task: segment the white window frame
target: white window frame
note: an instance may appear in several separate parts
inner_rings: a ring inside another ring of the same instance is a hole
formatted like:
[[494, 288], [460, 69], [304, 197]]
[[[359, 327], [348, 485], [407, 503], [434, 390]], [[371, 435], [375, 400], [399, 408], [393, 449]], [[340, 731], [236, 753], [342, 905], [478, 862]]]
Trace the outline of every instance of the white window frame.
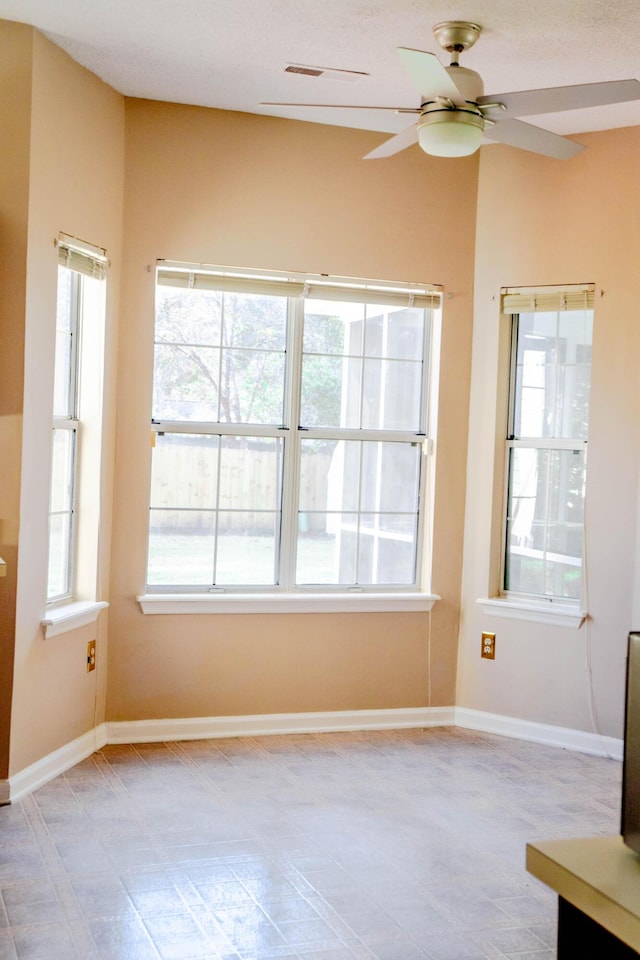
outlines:
[[[68, 431], [69, 443], [68, 447], [70, 464], [68, 471], [70, 483], [67, 500], [68, 508], [63, 510], [55, 510], [50, 502], [49, 515], [49, 531], [54, 517], [67, 515], [69, 528], [66, 555], [64, 559], [64, 585], [62, 591], [51, 594], [47, 589], [47, 604], [54, 604], [69, 599], [73, 594], [75, 570], [76, 518], [77, 508], [79, 426], [78, 407], [79, 358], [80, 319], [82, 310], [82, 282], [80, 273], [70, 271], [69, 337], [70, 341], [67, 362], [61, 371], [56, 363], [56, 377], [63, 375], [67, 383], [67, 411], [53, 416], [52, 426], [53, 432], [52, 477], [55, 477], [55, 438], [58, 431]], [[50, 555], [48, 570], [51, 570], [52, 559]]]
[[[276, 426], [152, 420], [152, 432], [157, 433], [190, 433], [221, 436], [234, 435], [284, 437], [291, 449], [285, 457], [282, 500], [288, 499], [290, 506], [282, 511], [279, 584], [273, 585], [212, 587], [204, 593], [202, 587], [178, 587], [150, 585], [138, 599], [144, 613], [209, 612], [328, 612], [332, 610], [385, 610], [430, 609], [435, 597], [424, 589], [426, 558], [421, 547], [429, 522], [426, 492], [427, 465], [426, 458], [430, 448], [427, 438], [429, 373], [432, 317], [428, 316], [425, 330], [423, 363], [424, 379], [420, 428], [418, 432], [333, 428], [305, 428], [304, 433], [297, 430], [300, 396], [304, 297], [376, 303], [395, 302], [438, 310], [441, 303], [441, 292], [435, 285], [393, 283], [274, 273], [169, 263], [159, 260], [157, 278], [171, 285], [226, 290], [283, 294], [288, 297], [287, 354], [295, 360], [287, 364], [285, 408], [291, 413], [291, 422]], [[416, 584], [410, 585], [341, 587], [337, 585], [296, 586], [294, 581], [297, 503], [294, 493], [297, 488], [301, 436], [308, 439], [372, 440], [378, 442], [400, 441], [422, 445], [417, 570]]]
[[[105, 300], [101, 300], [100, 316], [94, 316], [95, 309], [88, 311], [95, 329], [82, 331], [87, 322], [85, 280], [90, 277], [105, 281], [108, 263], [106, 250], [61, 233], [55, 242], [58, 265], [71, 271], [71, 300], [70, 307], [71, 347], [64, 375], [69, 377], [68, 405], [66, 414], [53, 415], [52, 430], [70, 431], [73, 458], [69, 507], [70, 532], [66, 562], [66, 583], [63, 592], [51, 594], [47, 585], [46, 613], [42, 620], [46, 637], [51, 637], [94, 621], [107, 603], [96, 599], [97, 553], [99, 512], [91, 508], [95, 529], [85, 530], [81, 505], [83, 495], [93, 504], [99, 495], [102, 389], [102, 371], [105, 325], [103, 310]], [[82, 578], [78, 571], [79, 554], [82, 558]], [[91, 464], [86, 476], [83, 460]], [[49, 518], [61, 511], [52, 511], [50, 501]], [[87, 428], [91, 436], [82, 438]], [[50, 556], [47, 569], [49, 574], [51, 560]], [[85, 404], [89, 413], [82, 412]]]
[[487, 613], [517, 619], [525, 619], [561, 625], [581, 626], [586, 616], [585, 606], [584, 559], [585, 545], [583, 520], [583, 561], [581, 569], [581, 587], [579, 599], [525, 593], [506, 589], [508, 538], [507, 522], [509, 497], [509, 475], [511, 451], [517, 448], [549, 450], [581, 451], [586, 461], [587, 438], [514, 437], [514, 427], [516, 392], [516, 371], [518, 336], [518, 319], [520, 314], [537, 311], [559, 312], [566, 310], [594, 310], [594, 284], [583, 284], [565, 287], [509, 288], [502, 291], [502, 312], [510, 317], [509, 385], [507, 435], [505, 443], [500, 580], [500, 597], [481, 601]]

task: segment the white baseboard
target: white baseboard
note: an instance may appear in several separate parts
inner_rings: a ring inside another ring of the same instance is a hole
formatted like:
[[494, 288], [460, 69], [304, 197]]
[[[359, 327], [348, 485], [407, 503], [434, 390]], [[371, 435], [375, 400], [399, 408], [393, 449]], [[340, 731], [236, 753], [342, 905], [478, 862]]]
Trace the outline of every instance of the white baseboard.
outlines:
[[455, 726], [621, 760], [623, 753], [623, 741], [593, 733], [539, 723], [458, 707], [424, 708], [388, 710], [363, 710], [226, 717], [203, 717], [104, 723], [55, 751], [6, 780], [0, 780], [0, 804], [15, 802], [92, 754], [106, 744], [157, 742], [248, 736], [375, 730], [412, 729], [436, 726]]
[[460, 707], [455, 707], [454, 712], [454, 722], [456, 726], [549, 745], [619, 760], [623, 758], [623, 740], [584, 731], [534, 722]]
[[15, 802], [83, 760], [106, 744], [106, 725], [102, 724], [84, 734], [27, 767], [9, 779], [9, 794], [10, 802]]
[[454, 708], [412, 708], [381, 710], [363, 710], [222, 717], [202, 717], [179, 719], [164, 719], [106, 723], [107, 742], [115, 743], [157, 742], [231, 737], [369, 730], [416, 728], [454, 723]]

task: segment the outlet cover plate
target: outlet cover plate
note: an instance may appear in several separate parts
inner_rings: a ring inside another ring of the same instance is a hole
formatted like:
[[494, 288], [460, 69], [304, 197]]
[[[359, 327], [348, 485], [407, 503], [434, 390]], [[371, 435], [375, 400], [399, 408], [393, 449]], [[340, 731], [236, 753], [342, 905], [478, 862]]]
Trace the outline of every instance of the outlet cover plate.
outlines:
[[482, 632], [481, 657], [487, 659], [495, 659], [495, 632]]

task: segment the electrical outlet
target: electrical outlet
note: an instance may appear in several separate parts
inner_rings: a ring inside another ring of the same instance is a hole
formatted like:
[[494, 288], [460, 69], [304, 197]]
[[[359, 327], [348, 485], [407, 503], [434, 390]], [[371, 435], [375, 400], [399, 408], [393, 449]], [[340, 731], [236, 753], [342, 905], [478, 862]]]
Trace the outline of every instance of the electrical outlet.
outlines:
[[489, 632], [482, 632], [481, 658], [495, 659], [495, 633]]
[[87, 648], [87, 672], [95, 670], [96, 664], [96, 640], [88, 641]]

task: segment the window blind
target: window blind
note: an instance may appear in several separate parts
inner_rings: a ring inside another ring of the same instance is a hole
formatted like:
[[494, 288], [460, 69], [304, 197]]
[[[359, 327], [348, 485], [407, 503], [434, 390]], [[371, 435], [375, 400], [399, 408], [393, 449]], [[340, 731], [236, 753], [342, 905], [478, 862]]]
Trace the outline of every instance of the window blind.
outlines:
[[562, 288], [508, 288], [502, 291], [502, 313], [507, 314], [515, 314], [535, 312], [555, 312], [569, 310], [576, 310], [593, 309], [594, 303], [594, 284], [585, 284], [577, 286]]
[[106, 275], [106, 270], [109, 261], [105, 250], [61, 233], [57, 241], [58, 259], [60, 265], [84, 275], [98, 279], [104, 279]]
[[401, 284], [390, 282], [347, 281], [341, 282], [331, 278], [323, 279], [279, 276], [235, 275], [203, 271], [191, 271], [159, 266], [157, 273], [158, 285], [186, 288], [286, 297], [373, 303], [401, 307], [438, 308], [442, 298], [440, 291], [426, 289], [424, 285]]

